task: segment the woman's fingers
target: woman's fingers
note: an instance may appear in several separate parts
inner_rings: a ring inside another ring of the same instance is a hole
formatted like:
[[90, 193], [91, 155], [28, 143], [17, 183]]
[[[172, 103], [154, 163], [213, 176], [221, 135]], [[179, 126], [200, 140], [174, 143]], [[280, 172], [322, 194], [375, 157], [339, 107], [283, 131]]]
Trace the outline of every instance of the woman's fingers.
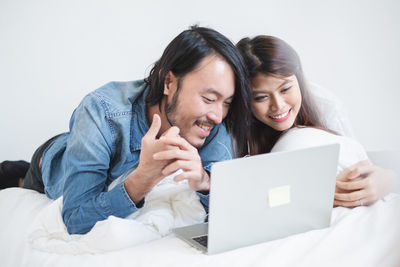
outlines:
[[368, 199], [369, 198], [366, 198], [362, 199], [351, 201], [334, 200], [334, 207], [340, 206], [345, 207], [352, 208], [362, 206], [366, 206], [370, 205], [375, 202]]
[[354, 191], [350, 193], [335, 193], [335, 200], [344, 201], [350, 202], [357, 201], [366, 197], [366, 193], [364, 190], [360, 190], [358, 191]]
[[362, 176], [365, 171], [365, 166], [371, 166], [371, 162], [368, 160], [362, 160], [364, 161], [360, 161], [353, 165], [349, 167], [344, 170], [337, 176], [337, 180], [345, 181], [350, 179], [354, 179], [358, 177]]
[[368, 185], [368, 180], [364, 179], [359, 180], [343, 181], [337, 180], [336, 182], [336, 186], [341, 189], [344, 190], [350, 190], [350, 191], [363, 189], [364, 188]]
[[372, 195], [367, 191], [369, 190], [357, 190], [359, 191], [355, 191], [348, 193], [335, 193], [334, 202], [334, 206], [352, 207], [363, 206], [367, 206], [374, 203], [376, 201], [373, 195]]

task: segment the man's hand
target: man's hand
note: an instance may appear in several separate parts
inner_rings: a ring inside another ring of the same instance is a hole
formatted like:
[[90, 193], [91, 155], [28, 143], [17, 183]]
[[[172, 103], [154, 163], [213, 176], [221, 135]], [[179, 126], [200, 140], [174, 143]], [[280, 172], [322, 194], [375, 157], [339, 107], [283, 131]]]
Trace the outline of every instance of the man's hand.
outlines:
[[387, 170], [375, 165], [373, 165], [367, 160], [361, 161], [351, 166], [340, 173], [337, 177], [334, 204], [334, 206], [354, 207], [362, 205], [370, 205], [372, 204], [389, 193], [391, 187], [396, 179], [394, 171]]
[[[170, 150], [177, 150], [177, 147], [170, 146], [161, 141], [157, 138], [161, 125], [161, 119], [156, 113], [153, 117], [152, 123], [148, 131], [141, 141], [141, 150], [139, 164], [135, 171], [125, 180], [125, 188], [131, 198], [136, 204], [141, 201], [148, 192], [162, 179], [166, 176], [161, 172], [170, 161], [168, 160], [156, 160], [153, 158], [153, 154], [161, 151]], [[171, 127], [162, 135], [166, 137], [173, 137], [179, 135], [179, 128], [175, 127]]]
[[183, 138], [178, 135], [173, 136], [171, 135], [167, 135], [160, 138], [163, 143], [168, 146], [179, 147], [179, 149], [162, 151], [154, 154], [153, 158], [161, 162], [170, 161], [170, 163], [162, 170], [162, 174], [165, 176], [169, 175], [182, 168], [183, 172], [175, 177], [174, 181], [178, 182], [187, 179], [190, 187], [196, 191], [205, 191], [209, 190], [210, 182], [208, 173], [204, 170], [198, 150], [189, 143]]

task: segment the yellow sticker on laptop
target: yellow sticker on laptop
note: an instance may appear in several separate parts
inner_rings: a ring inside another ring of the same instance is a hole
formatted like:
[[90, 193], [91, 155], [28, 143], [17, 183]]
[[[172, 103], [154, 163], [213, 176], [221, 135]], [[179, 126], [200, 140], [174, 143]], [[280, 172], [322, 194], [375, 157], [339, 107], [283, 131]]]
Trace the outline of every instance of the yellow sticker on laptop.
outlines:
[[275, 207], [287, 204], [289, 204], [291, 200], [290, 193], [290, 185], [285, 185], [287, 186], [276, 187], [268, 190], [268, 203], [270, 207]]

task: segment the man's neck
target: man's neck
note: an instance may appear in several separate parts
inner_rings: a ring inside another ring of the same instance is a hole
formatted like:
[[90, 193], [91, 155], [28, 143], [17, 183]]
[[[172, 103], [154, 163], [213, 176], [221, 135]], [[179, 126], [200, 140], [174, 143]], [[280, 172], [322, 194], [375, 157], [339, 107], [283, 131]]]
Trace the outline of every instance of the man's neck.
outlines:
[[152, 123], [152, 119], [154, 115], [154, 114], [158, 114], [160, 116], [161, 120], [161, 127], [159, 132], [157, 136], [158, 137], [164, 132], [171, 127], [166, 117], [164, 111], [163, 113], [164, 107], [164, 99], [162, 99], [161, 105], [157, 104], [152, 106], [147, 106], [146, 104], [146, 117], [149, 127]]

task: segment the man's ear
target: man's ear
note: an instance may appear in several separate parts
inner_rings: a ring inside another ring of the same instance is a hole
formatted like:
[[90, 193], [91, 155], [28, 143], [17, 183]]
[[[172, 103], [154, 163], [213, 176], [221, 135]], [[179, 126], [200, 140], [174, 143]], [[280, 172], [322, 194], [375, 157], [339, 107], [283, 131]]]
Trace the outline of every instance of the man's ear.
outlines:
[[168, 95], [172, 93], [176, 90], [177, 84], [177, 80], [176, 76], [171, 72], [173, 71], [169, 71], [166, 75], [164, 81], [164, 95]]

